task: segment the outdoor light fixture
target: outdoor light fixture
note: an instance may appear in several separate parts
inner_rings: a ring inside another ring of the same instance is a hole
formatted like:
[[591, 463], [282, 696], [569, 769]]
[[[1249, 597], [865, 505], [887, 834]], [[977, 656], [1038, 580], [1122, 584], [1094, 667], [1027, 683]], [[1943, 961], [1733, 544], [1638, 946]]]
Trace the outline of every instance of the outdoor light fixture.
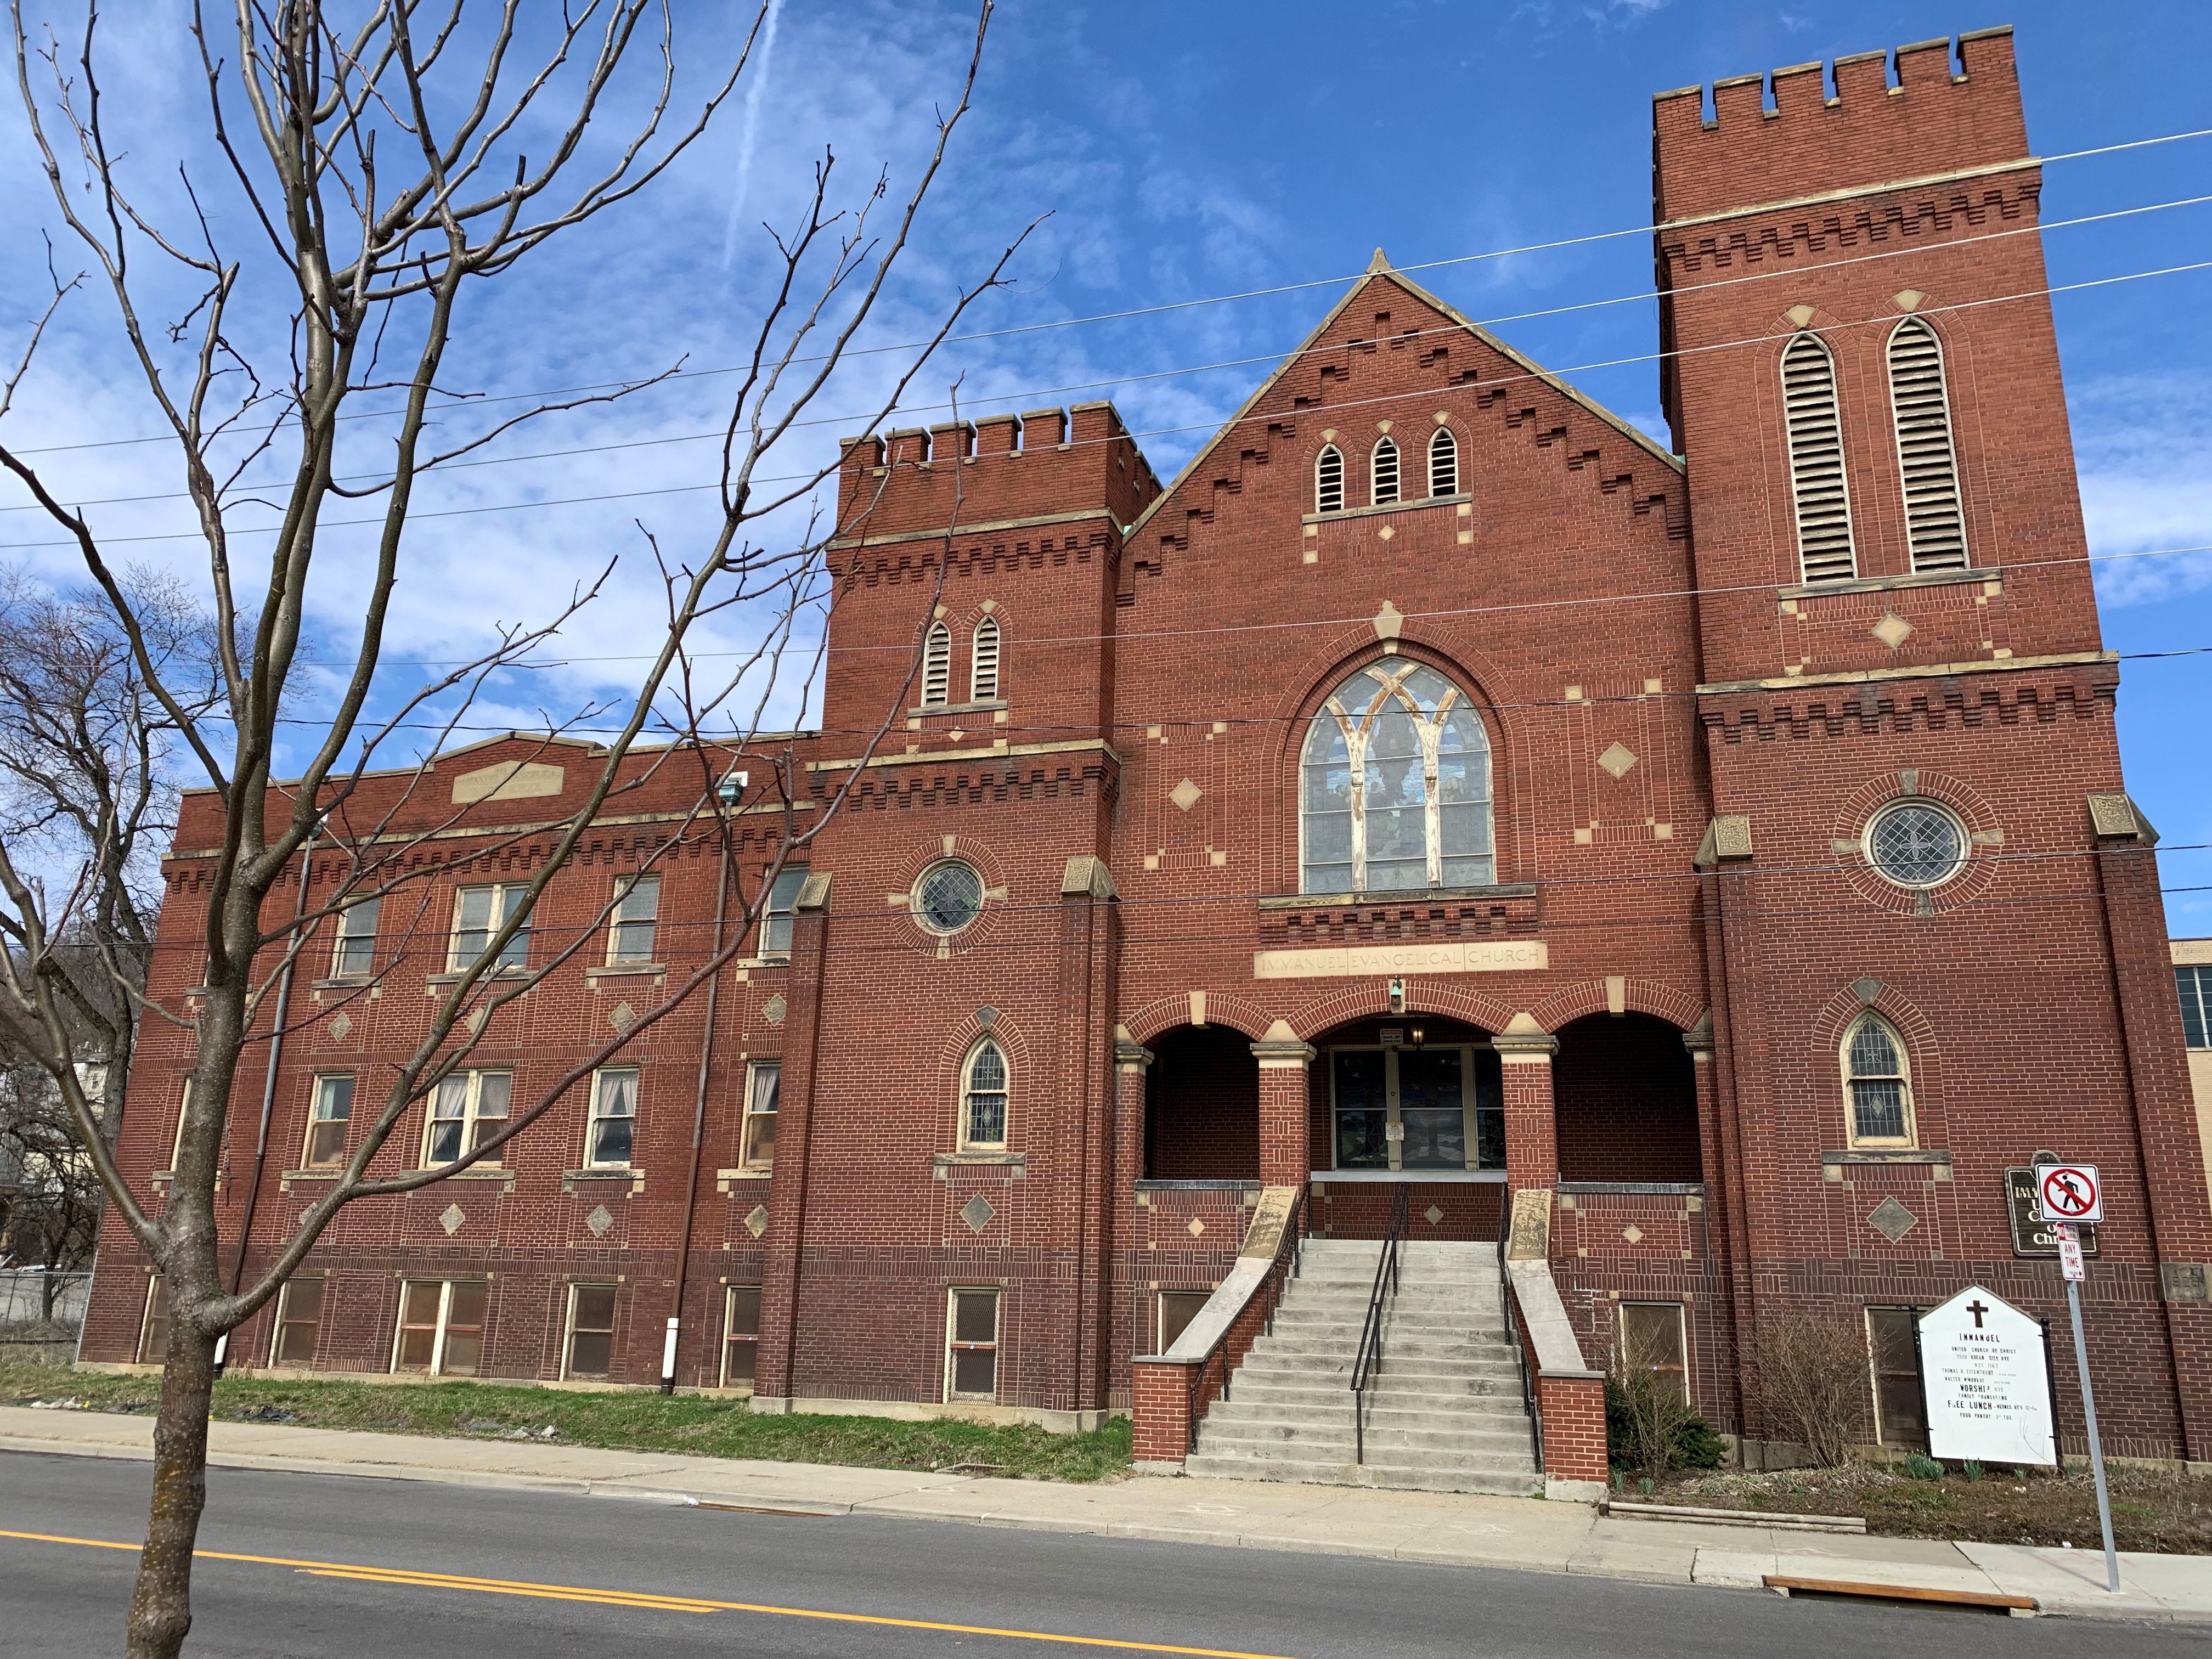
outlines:
[[1411, 1027], [1409, 1032], [1410, 1045], [1416, 1049], [1423, 1046], [1425, 1036], [1425, 1028], [1418, 1024]]
[[749, 782], [749, 774], [745, 771], [732, 769], [725, 775], [716, 787], [717, 797], [725, 806], [734, 806]]
[[1406, 1012], [1406, 997], [1405, 982], [1402, 978], [1392, 978], [1388, 984], [1389, 1012], [1393, 1014], [1401, 1014]]

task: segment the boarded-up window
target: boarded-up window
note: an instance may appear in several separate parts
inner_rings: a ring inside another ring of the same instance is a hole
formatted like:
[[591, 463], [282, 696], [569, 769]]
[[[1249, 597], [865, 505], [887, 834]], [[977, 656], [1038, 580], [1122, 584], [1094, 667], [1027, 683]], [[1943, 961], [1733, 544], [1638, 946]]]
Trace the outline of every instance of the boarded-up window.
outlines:
[[1690, 1398], [1687, 1381], [1686, 1336], [1682, 1305], [1675, 1303], [1624, 1303], [1620, 1304], [1622, 1335], [1627, 1364], [1632, 1370], [1648, 1372], [1673, 1389], [1686, 1404]]
[[1154, 1352], [1165, 1354], [1212, 1297], [1209, 1291], [1162, 1291], [1158, 1293], [1158, 1345]]
[[994, 1399], [997, 1392], [999, 1293], [996, 1290], [953, 1290], [950, 1294], [947, 1386], [949, 1398]]
[[1924, 1450], [1927, 1443], [1920, 1367], [1912, 1310], [1898, 1308], [1869, 1308], [1866, 1311], [1879, 1441], [1884, 1445], [1912, 1450]]

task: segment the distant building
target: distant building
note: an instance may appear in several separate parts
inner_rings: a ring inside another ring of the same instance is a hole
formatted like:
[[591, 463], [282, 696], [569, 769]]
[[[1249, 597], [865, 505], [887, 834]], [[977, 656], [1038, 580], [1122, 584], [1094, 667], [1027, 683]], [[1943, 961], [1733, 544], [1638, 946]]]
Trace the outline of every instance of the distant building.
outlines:
[[[1103, 402], [850, 440], [843, 455], [823, 730], [799, 738], [808, 812], [859, 776], [720, 992], [658, 1024], [494, 1168], [345, 1215], [287, 1293], [233, 1343], [237, 1364], [650, 1385], [673, 1316], [679, 1385], [751, 1392], [760, 1409], [967, 1413], [1088, 1425], [1189, 1362], [1218, 1324], [1249, 1219], [1304, 1195], [1301, 1221], [1333, 1242], [1375, 1238], [1404, 1188], [1411, 1239], [1481, 1279], [1509, 1201], [1551, 1306], [1543, 1450], [1565, 1488], [1604, 1471], [1592, 1371], [1621, 1346], [1753, 1449], [1771, 1439], [1743, 1352], [1762, 1327], [1821, 1312], [1866, 1326], [1869, 1440], [1918, 1443], [1909, 1315], [1974, 1283], [2045, 1315], [2063, 1309], [2056, 1261], [2009, 1224], [2008, 1173], [2046, 1151], [2101, 1164], [2109, 1194], [2089, 1294], [2107, 1451], [2212, 1463], [2212, 1224], [2150, 826], [2126, 794], [2112, 719], [2121, 672], [2099, 635], [2009, 30], [1875, 52], [1662, 94], [1654, 103], [1662, 445], [1580, 394], [1377, 259], [1170, 486]], [[342, 1156], [421, 1024], [448, 956], [472, 951], [592, 773], [590, 747], [514, 736], [441, 757], [428, 780], [373, 779], [332, 826], [458, 824], [424, 847], [422, 886], [327, 942], [276, 1076], [266, 1164], [253, 1164], [262, 1066], [234, 1100], [222, 1199], [233, 1226], [257, 1182], [262, 1256]], [[533, 917], [515, 969], [541, 968], [658, 852], [609, 929], [495, 1021], [476, 1060], [386, 1153], [393, 1170], [447, 1158], [700, 962], [712, 938], [718, 863], [698, 834], [672, 848], [702, 772], [670, 766], [622, 800]], [[1351, 1327], [1317, 1320], [1310, 1430], [1250, 1395], [1201, 1430], [1202, 1467], [1341, 1479]], [[185, 1032], [149, 1020], [123, 1141], [129, 1178], [159, 1194], [191, 1053]], [[151, 994], [189, 1001], [215, 816], [204, 796], [183, 806]], [[83, 1352], [126, 1364], [153, 1352], [160, 1290], [111, 1229]], [[1370, 1448], [1370, 1476], [1431, 1486], [1532, 1480], [1511, 1360], [1494, 1377], [1518, 1438], [1500, 1455]], [[1182, 1395], [1135, 1401], [1147, 1461], [1184, 1455]]]
[[2182, 1013], [2190, 1079], [2209, 1172], [2212, 1170], [2212, 939], [2172, 939], [2171, 948]]

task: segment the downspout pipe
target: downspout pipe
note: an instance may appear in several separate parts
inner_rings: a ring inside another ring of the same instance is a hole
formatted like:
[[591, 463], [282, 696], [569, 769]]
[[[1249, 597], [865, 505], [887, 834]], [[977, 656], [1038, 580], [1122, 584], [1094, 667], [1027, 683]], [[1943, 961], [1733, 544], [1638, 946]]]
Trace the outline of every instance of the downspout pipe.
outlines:
[[[695, 1217], [714, 1032], [716, 1025], [720, 970], [717, 969], [707, 982], [704, 1021], [695, 1092], [695, 1116], [671, 1312], [666, 1322], [661, 1363], [660, 1393], [672, 1395], [676, 1386], [678, 1352]], [[727, 822], [721, 823], [720, 853], [711, 947], [712, 954], [720, 956], [724, 941], [732, 858]], [[748, 781], [744, 773], [731, 773], [716, 792], [726, 807], [732, 805]]]
[[[230, 1275], [229, 1291], [236, 1296], [241, 1283], [264, 1170], [269, 1133], [280, 1070], [290, 995], [299, 951], [291, 951], [280, 975], [264, 1085], [261, 1099], [252, 1180], [248, 1185], [238, 1243]], [[311, 830], [301, 848], [301, 875], [296, 896], [294, 924], [295, 933], [303, 915], [310, 882], [315, 832]], [[213, 1371], [220, 1378], [225, 1366], [230, 1333], [226, 1331], [218, 1338]]]

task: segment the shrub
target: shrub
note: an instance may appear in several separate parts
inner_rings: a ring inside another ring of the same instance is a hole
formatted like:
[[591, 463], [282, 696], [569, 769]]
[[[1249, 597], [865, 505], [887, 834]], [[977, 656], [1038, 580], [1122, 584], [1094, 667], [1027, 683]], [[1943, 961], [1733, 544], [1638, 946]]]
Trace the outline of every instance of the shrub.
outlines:
[[1905, 1458], [1903, 1466], [1908, 1476], [1919, 1480], [1942, 1480], [1946, 1474], [1945, 1467], [1941, 1462], [1915, 1452]]
[[1715, 1467], [1719, 1461], [1722, 1443], [1683, 1396], [1679, 1378], [1627, 1364], [1617, 1352], [1606, 1383], [1608, 1461], [1655, 1480], [1677, 1467]]
[[1868, 1354], [1864, 1334], [1855, 1320], [1835, 1315], [1794, 1315], [1772, 1319], [1750, 1345], [1757, 1392], [1771, 1433], [1805, 1447], [1817, 1465], [1838, 1468], [1848, 1461], [1869, 1401]]
[[1693, 1415], [1677, 1425], [1673, 1442], [1673, 1464], [1676, 1468], [1708, 1469], [1720, 1467], [1726, 1455], [1726, 1443], [1701, 1415]]

